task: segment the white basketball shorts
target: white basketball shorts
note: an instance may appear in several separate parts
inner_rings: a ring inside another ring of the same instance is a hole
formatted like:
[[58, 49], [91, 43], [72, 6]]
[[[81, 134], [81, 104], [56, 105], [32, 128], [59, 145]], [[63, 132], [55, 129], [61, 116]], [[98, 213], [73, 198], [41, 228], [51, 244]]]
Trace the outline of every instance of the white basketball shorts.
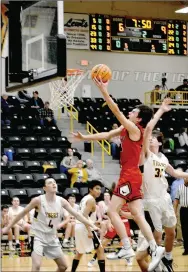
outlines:
[[84, 224], [80, 223], [76, 223], [75, 228], [75, 238], [76, 248], [77, 252], [81, 254], [88, 253], [89, 253], [94, 250], [94, 246], [93, 239], [88, 237], [88, 232]]

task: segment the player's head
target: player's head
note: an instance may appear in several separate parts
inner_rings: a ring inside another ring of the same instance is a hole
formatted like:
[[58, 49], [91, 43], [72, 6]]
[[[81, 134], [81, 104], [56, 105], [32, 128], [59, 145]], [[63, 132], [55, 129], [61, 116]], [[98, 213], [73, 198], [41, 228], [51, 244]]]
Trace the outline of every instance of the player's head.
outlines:
[[110, 193], [107, 191], [105, 192], [104, 193], [104, 201], [108, 201], [106, 202], [110, 201], [111, 197]]
[[70, 194], [67, 199], [70, 204], [74, 205], [76, 202], [76, 196], [74, 194]]
[[94, 198], [98, 198], [101, 194], [101, 189], [103, 186], [101, 182], [97, 180], [93, 180], [88, 183], [89, 192]]
[[149, 144], [150, 149], [154, 148], [158, 148], [159, 150], [160, 151], [161, 151], [163, 143], [163, 135], [162, 133], [157, 131], [153, 131], [152, 135], [150, 139], [150, 146]]
[[47, 100], [44, 105], [44, 107], [45, 109], [49, 109], [49, 102]]
[[184, 79], [183, 81], [183, 85], [188, 85], [188, 79]]
[[116, 123], [115, 122], [112, 126], [112, 129], [117, 129], [118, 128], [118, 124]]
[[153, 110], [148, 106], [141, 104], [143, 105], [139, 105], [136, 107], [130, 112], [129, 111], [129, 116], [128, 114], [130, 121], [131, 121], [136, 124], [140, 124], [143, 128], [145, 128], [149, 121], [152, 119], [153, 115]]
[[39, 93], [37, 92], [39, 91], [34, 91], [33, 93], [33, 97], [36, 98], [38, 98]]
[[1, 212], [2, 216], [4, 216], [8, 214], [9, 207], [7, 206], [9, 205], [3, 205], [1, 208]]
[[46, 193], [56, 193], [57, 191], [57, 184], [55, 180], [55, 179], [49, 177], [45, 179], [43, 184], [43, 188]]
[[69, 156], [73, 156], [73, 150], [70, 148], [68, 148], [67, 152]]
[[20, 201], [18, 197], [13, 197], [12, 200], [12, 205], [15, 209], [16, 208], [20, 205]]

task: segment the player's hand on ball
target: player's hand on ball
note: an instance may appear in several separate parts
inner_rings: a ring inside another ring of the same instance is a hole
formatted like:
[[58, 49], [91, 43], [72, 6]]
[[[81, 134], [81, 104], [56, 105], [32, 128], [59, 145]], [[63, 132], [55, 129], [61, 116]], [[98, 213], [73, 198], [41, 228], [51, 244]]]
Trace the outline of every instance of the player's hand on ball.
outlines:
[[172, 103], [172, 99], [170, 98], [165, 98], [162, 103], [161, 108], [164, 112], [167, 112], [171, 110], [171, 108], [170, 104]]
[[73, 143], [82, 141], [83, 139], [84, 141], [84, 136], [79, 132], [77, 131], [76, 133], [72, 132], [68, 137], [69, 142]]
[[102, 92], [107, 92], [107, 87], [109, 83], [109, 81], [103, 82], [101, 78], [97, 79], [98, 78], [94, 77], [93, 80], [98, 87]]

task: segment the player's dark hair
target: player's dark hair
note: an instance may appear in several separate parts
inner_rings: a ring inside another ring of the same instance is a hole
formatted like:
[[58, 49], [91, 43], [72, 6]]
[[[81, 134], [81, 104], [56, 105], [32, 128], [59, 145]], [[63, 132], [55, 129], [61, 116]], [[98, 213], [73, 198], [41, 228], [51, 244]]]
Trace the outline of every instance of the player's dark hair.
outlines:
[[42, 182], [41, 186], [42, 184], [42, 187], [44, 187], [46, 186], [46, 182], [49, 178], [50, 179], [56, 180], [55, 179], [51, 177], [47, 177], [46, 179], [42, 180], [41, 184]]
[[8, 205], [5, 205], [1, 206], [1, 211], [3, 211], [5, 209], [9, 209], [9, 206]]
[[96, 180], [93, 180], [89, 182], [88, 185], [89, 190], [94, 188], [96, 186], [100, 186], [102, 189], [103, 185], [100, 181]]
[[159, 151], [161, 152], [163, 148], [164, 140], [164, 136], [162, 132], [158, 131], [153, 130], [155, 131], [152, 132], [152, 136], [157, 138], [158, 142], [162, 144], [163, 145], [159, 146]]
[[68, 199], [71, 197], [72, 197], [76, 198], [75, 194], [70, 194], [67, 196], [67, 200]]
[[140, 105], [139, 105], [135, 108], [139, 109], [138, 118], [141, 118], [142, 119], [140, 123], [139, 124], [144, 128], [146, 127], [148, 123], [153, 117], [153, 109], [148, 106], [142, 104]]

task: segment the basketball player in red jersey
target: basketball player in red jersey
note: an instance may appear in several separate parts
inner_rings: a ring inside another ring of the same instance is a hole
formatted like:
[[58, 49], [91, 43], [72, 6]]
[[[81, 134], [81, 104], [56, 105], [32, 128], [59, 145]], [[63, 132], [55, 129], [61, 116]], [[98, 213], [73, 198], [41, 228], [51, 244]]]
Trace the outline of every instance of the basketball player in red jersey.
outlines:
[[135, 255], [133, 251], [128, 237], [123, 223], [119, 215], [119, 211], [125, 202], [127, 202], [131, 213], [135, 221], [148, 242], [150, 246], [152, 258], [148, 271], [151, 271], [155, 269], [163, 256], [164, 248], [157, 246], [150, 227], [145, 219], [143, 210], [141, 189], [142, 177], [139, 167], [139, 162], [143, 140], [144, 129], [153, 116], [153, 112], [152, 109], [145, 105], [139, 105], [129, 113], [129, 118], [128, 120], [119, 109], [116, 103], [110, 98], [107, 88], [108, 82], [105, 83], [94, 78], [96, 84], [100, 90], [109, 107], [121, 124], [120, 128], [108, 132], [104, 132], [92, 135], [83, 135], [80, 133], [73, 133], [73, 141], [88, 140], [98, 140], [109, 139], [120, 134], [122, 147], [121, 158], [121, 166], [122, 166], [119, 180], [113, 194], [108, 214], [111, 219], [112, 223], [121, 239], [123, 246], [122, 250], [119, 252], [118, 257], [128, 259]]

